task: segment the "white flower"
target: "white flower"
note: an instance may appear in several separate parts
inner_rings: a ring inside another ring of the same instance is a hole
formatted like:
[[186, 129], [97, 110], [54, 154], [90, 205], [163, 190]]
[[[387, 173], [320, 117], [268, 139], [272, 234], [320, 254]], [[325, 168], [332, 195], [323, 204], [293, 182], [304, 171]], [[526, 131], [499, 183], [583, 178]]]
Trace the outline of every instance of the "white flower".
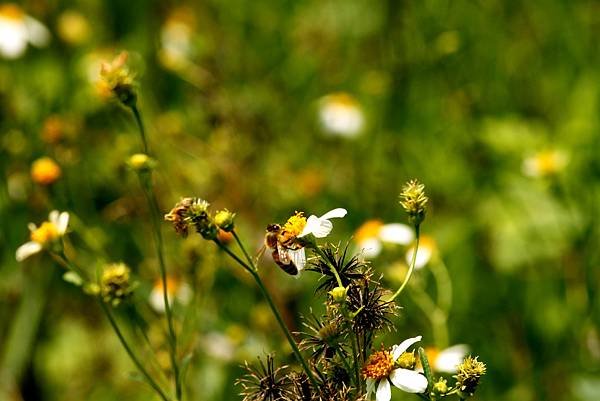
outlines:
[[20, 246], [16, 252], [16, 260], [20, 262], [32, 255], [41, 251], [48, 244], [57, 240], [65, 234], [68, 226], [69, 214], [65, 212], [60, 213], [55, 210], [49, 213], [49, 220], [43, 223], [38, 227], [31, 222], [29, 226], [30, 234], [30, 241]]
[[382, 247], [382, 243], [388, 243], [404, 245], [409, 245], [414, 239], [414, 233], [412, 228], [407, 225], [398, 223], [384, 224], [378, 220], [369, 220], [362, 225], [356, 230], [354, 238], [362, 252], [365, 258], [369, 258], [376, 257], [381, 251]]
[[464, 344], [458, 344], [442, 350], [438, 352], [435, 350], [427, 350], [427, 354], [429, 362], [433, 370], [437, 372], [453, 374], [457, 372], [457, 366], [462, 363], [469, 351], [469, 347]]
[[414, 370], [402, 368], [395, 368], [395, 364], [402, 354], [412, 345], [421, 340], [422, 336], [417, 336], [403, 341], [400, 345], [394, 345], [391, 352], [385, 351], [380, 351], [372, 354], [363, 370], [363, 374], [367, 377], [366, 381], [367, 387], [367, 397], [369, 398], [374, 391], [376, 395], [376, 401], [390, 401], [391, 397], [391, 389], [390, 382], [396, 387], [406, 392], [413, 393], [422, 393], [427, 389], [428, 383], [426, 377]]
[[[421, 236], [415, 262], [415, 269], [420, 269], [427, 265], [435, 253], [437, 249], [435, 241], [431, 237], [425, 236]], [[406, 261], [409, 266], [411, 264], [415, 248], [413, 244], [413, 246], [409, 248], [406, 254]]]
[[[167, 295], [171, 308], [174, 297], [181, 305], [186, 305], [191, 300], [192, 292], [188, 284], [173, 277], [167, 277]], [[165, 305], [164, 300], [162, 280], [158, 279], [155, 283], [149, 297], [150, 304], [155, 311], [161, 313], [165, 313]]]
[[0, 5], [0, 55], [9, 59], [14, 59], [18, 58], [24, 54], [28, 43], [40, 47], [46, 45], [50, 38], [50, 34], [46, 27], [33, 18], [25, 14], [19, 6], [10, 3]]
[[319, 116], [324, 130], [333, 135], [337, 135], [345, 137], [355, 137], [362, 131], [364, 124], [364, 114], [358, 102], [350, 95], [346, 93], [333, 93], [322, 98], [320, 102]]

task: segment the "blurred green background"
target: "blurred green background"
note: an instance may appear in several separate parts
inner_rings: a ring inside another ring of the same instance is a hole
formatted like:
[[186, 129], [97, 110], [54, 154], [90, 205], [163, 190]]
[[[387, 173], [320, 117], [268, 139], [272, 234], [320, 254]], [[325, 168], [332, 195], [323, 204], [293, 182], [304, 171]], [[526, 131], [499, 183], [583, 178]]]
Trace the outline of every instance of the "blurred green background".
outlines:
[[[595, 1], [498, 1], [238, 0], [202, 2], [121, 0], [27, 1], [19, 6], [47, 27], [51, 39], [44, 47], [29, 46], [20, 56], [0, 59], [0, 400], [147, 400], [154, 396], [137, 376], [94, 301], [61, 278], [61, 268], [43, 253], [18, 264], [13, 256], [17, 247], [28, 239], [27, 222], [41, 223], [52, 208], [71, 212], [68, 252], [91, 271], [106, 261], [126, 261], [140, 283], [134, 298], [149, 320], [149, 340], [159, 352], [156, 366], [168, 365], [162, 315], [151, 310], [147, 300], [158, 274], [147, 211], [140, 186], [124, 162], [141, 148], [134, 121], [127, 110], [99, 98], [94, 85], [102, 59], [110, 60], [124, 49], [140, 84], [139, 104], [158, 165], [155, 178], [161, 207], [166, 212], [183, 196], [198, 196], [236, 212], [239, 231], [252, 250], [259, 251], [266, 224], [283, 221], [297, 209], [319, 215], [337, 206], [349, 209], [348, 217], [335, 222], [332, 241], [344, 245], [365, 221], [405, 222], [405, 215], [396, 201], [404, 181], [416, 177], [426, 184], [431, 206], [422, 232], [435, 240], [438, 258], [447, 265], [455, 295], [447, 321], [449, 344], [466, 343], [489, 367], [475, 398], [483, 400], [600, 400], [599, 264], [600, 140], [599, 98], [600, 82], [600, 3]], [[183, 352], [193, 355], [187, 376], [188, 400], [240, 400], [234, 381], [241, 373], [240, 364], [274, 349], [280, 362], [295, 363], [255, 285], [211, 245], [193, 236], [182, 241], [164, 224], [169, 270], [192, 289], [193, 297], [186, 305], [175, 305]], [[317, 277], [308, 273], [294, 281], [265, 257], [260, 270], [294, 331], [301, 330], [300, 314], [322, 307], [312, 294]], [[390, 345], [412, 335], [423, 334], [425, 345], [432, 345], [435, 333], [427, 317], [408, 294], [399, 301], [404, 307], [385, 343]], [[388, 247], [371, 262], [392, 288], [405, 255], [404, 247]], [[63, 172], [55, 182], [44, 186], [31, 177], [32, 162], [41, 157], [52, 157]], [[415, 280], [428, 286], [428, 267], [418, 271]], [[396, 391], [393, 399], [417, 399]]]

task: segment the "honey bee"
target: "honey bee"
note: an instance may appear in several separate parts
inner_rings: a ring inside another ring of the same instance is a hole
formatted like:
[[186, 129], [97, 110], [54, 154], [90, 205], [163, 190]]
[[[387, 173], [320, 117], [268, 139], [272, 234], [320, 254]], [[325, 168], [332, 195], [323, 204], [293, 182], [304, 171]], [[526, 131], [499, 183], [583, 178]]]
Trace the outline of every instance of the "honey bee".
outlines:
[[305, 255], [301, 245], [295, 242], [296, 236], [286, 231], [278, 224], [271, 224], [267, 226], [265, 238], [265, 247], [272, 251], [272, 257], [275, 263], [285, 272], [293, 276], [297, 276], [304, 266], [305, 262]]

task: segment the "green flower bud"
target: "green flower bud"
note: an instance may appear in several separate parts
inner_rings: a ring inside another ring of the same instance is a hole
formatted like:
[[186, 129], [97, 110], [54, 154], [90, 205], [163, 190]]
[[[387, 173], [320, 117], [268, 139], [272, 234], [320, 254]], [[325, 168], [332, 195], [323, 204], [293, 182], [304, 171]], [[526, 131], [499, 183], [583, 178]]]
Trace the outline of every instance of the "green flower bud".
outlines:
[[226, 209], [224, 210], [218, 211], [214, 217], [214, 222], [218, 227], [224, 231], [229, 232], [233, 231], [234, 225], [235, 214]]

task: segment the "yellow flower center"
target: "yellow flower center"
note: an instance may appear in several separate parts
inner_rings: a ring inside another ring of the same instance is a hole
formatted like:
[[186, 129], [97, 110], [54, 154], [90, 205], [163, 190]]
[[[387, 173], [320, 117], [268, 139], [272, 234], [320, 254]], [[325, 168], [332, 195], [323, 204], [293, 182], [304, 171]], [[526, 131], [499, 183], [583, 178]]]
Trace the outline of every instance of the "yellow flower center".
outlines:
[[44, 222], [41, 226], [32, 232], [31, 233], [30, 237], [32, 241], [39, 243], [43, 245], [49, 242], [57, 239], [60, 235], [57, 228], [54, 223], [48, 222]]
[[358, 103], [352, 96], [348, 94], [343, 92], [335, 93], [327, 96], [327, 101], [332, 105], [349, 108], [354, 108], [358, 107]]
[[377, 238], [383, 224], [380, 220], [368, 220], [356, 230], [355, 235], [355, 240], [359, 243], [368, 239]]
[[61, 175], [61, 169], [57, 163], [49, 157], [43, 157], [33, 162], [31, 168], [31, 176], [33, 181], [39, 184], [43, 185], [47, 185], [51, 184], [57, 180]]
[[535, 162], [541, 175], [550, 175], [555, 173], [561, 170], [564, 166], [564, 159], [560, 153], [555, 151], [546, 151], [538, 154], [535, 158]]
[[294, 236], [297, 236], [302, 233], [303, 230], [306, 225], [307, 220], [304, 216], [303, 212], [297, 212], [287, 220], [283, 227], [283, 231], [287, 232]]
[[366, 365], [362, 368], [362, 374], [367, 378], [378, 380], [389, 376], [394, 367], [394, 363], [393, 358], [391, 353], [387, 351], [380, 351], [371, 355], [368, 360]]
[[0, 18], [4, 18], [9, 19], [16, 21], [20, 21], [24, 19], [24, 14], [22, 9], [15, 4], [9, 3], [0, 5]]

